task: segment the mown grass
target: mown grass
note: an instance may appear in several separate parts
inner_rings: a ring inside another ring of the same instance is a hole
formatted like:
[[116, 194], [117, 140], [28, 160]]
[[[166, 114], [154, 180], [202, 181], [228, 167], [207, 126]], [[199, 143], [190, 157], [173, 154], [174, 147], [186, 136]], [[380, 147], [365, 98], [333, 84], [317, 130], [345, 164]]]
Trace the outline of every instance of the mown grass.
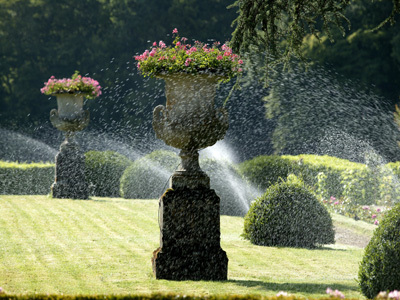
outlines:
[[[313, 250], [254, 246], [240, 237], [243, 226], [243, 218], [221, 216], [221, 244], [229, 259], [228, 281], [220, 282], [205, 282], [156, 280], [153, 275], [150, 260], [152, 253], [159, 245], [158, 204], [157, 200], [131, 200], [104, 198], [93, 198], [87, 201], [59, 199], [52, 199], [45, 196], [0, 196], [0, 286], [9, 293], [90, 294], [101, 294], [176, 293], [191, 295], [226, 294], [251, 294], [274, 295], [282, 290], [299, 296], [314, 297], [324, 296], [327, 287], [340, 290], [348, 297], [362, 298], [356, 282], [358, 264], [362, 257], [363, 249], [336, 244]], [[349, 224], [340, 218], [345, 226], [354, 227], [358, 224]], [[372, 226], [364, 225], [369, 230]]]

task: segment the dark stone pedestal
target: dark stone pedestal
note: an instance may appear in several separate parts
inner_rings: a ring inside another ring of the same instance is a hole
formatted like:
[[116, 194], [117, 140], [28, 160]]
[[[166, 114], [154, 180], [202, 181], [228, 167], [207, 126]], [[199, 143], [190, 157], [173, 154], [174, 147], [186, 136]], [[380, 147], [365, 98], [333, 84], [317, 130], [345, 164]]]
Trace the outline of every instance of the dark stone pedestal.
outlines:
[[204, 187], [200, 187], [196, 189], [182, 188], [168, 189], [160, 199], [160, 247], [154, 251], [152, 260], [153, 270], [157, 279], [178, 280], [227, 280], [228, 259], [226, 253], [220, 246], [220, 221], [219, 208], [220, 200], [214, 190]]
[[85, 158], [83, 153], [74, 142], [66, 140], [62, 144], [59, 152], [56, 156], [55, 181], [51, 187], [53, 198], [89, 199], [89, 189], [85, 179]]

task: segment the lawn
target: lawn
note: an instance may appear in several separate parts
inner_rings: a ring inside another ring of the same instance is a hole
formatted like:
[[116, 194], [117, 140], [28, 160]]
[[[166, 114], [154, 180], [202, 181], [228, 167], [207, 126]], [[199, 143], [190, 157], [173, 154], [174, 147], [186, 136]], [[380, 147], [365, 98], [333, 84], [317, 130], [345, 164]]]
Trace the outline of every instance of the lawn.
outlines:
[[[356, 281], [359, 263], [364, 249], [339, 243], [314, 250], [255, 246], [240, 237], [243, 226], [243, 218], [237, 217], [221, 216], [221, 245], [229, 257], [228, 280], [223, 282], [187, 281], [179, 282], [175, 281], [157, 280], [153, 277], [150, 259], [159, 242], [158, 213], [158, 202], [154, 200], [128, 200], [117, 198], [94, 198], [85, 201], [81, 200], [53, 199], [46, 196], [8, 196], [0, 195], [0, 286], [9, 294], [35, 293], [64, 294], [128, 294], [177, 293], [191, 295], [228, 294], [249, 294], [274, 295], [280, 291], [285, 291], [299, 296], [314, 297], [324, 296], [327, 287], [341, 290], [348, 298], [362, 298]], [[349, 220], [341, 216], [333, 215], [335, 225], [352, 230], [356, 234], [371, 235], [374, 225]]]

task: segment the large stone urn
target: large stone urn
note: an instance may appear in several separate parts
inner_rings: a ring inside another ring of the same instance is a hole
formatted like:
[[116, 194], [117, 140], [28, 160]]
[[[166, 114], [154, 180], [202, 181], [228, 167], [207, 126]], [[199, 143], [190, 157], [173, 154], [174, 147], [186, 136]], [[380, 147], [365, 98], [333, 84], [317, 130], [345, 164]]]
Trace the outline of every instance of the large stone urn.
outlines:
[[210, 179], [199, 167], [198, 151], [214, 144], [219, 140], [223, 138], [228, 128], [228, 115], [224, 109], [215, 107], [214, 101], [217, 83], [221, 77], [207, 74], [196, 75], [184, 74], [159, 76], [165, 80], [166, 106], [157, 106], [153, 113], [153, 127], [157, 137], [161, 139], [168, 145], [180, 149], [181, 165], [171, 177], [169, 187], [159, 201], [160, 209], [160, 247], [154, 251], [152, 260], [153, 270], [157, 279], [184, 280], [226, 280], [228, 259], [220, 244], [220, 200], [214, 190], [210, 189]]
[[84, 154], [80, 149], [75, 139], [75, 133], [82, 130], [88, 125], [89, 119], [89, 111], [83, 109], [84, 94], [73, 94], [66, 93], [62, 94], [56, 94], [58, 109], [52, 109], [50, 113], [50, 118], [52, 125], [59, 130], [64, 132], [65, 138], [60, 147], [60, 152], [56, 155], [55, 178], [55, 182], [51, 185], [52, 197], [57, 198], [88, 199], [89, 195], [89, 189], [85, 179], [85, 161]]

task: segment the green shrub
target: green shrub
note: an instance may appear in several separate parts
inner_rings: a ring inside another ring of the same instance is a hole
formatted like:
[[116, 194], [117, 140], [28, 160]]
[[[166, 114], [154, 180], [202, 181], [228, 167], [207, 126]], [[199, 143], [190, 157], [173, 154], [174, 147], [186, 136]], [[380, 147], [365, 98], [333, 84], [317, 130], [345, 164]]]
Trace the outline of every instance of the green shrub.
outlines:
[[238, 165], [238, 169], [241, 175], [243, 175], [252, 185], [256, 187], [263, 192], [271, 185], [275, 184], [280, 178], [286, 178], [289, 173], [294, 173], [297, 167], [295, 163], [286, 158], [281, 157], [276, 155], [269, 156], [263, 155], [244, 162]]
[[268, 188], [264, 195], [257, 199], [251, 206], [249, 211], [246, 215], [244, 221], [244, 231], [243, 236], [254, 244], [268, 246], [281, 246], [313, 248], [317, 245], [334, 243], [334, 234], [332, 220], [327, 210], [316, 198], [310, 189], [305, 186], [303, 182], [294, 175], [290, 175], [286, 181], [275, 184]]
[[136, 199], [150, 199], [159, 198], [164, 193], [169, 178], [180, 163], [180, 159], [178, 155], [171, 151], [157, 150], [133, 162], [124, 172], [121, 178], [120, 187], [121, 196], [125, 198]]
[[8, 162], [0, 161], [0, 194], [28, 195], [39, 194], [49, 194], [51, 185], [54, 181], [54, 170], [55, 172], [54, 164], [50, 163], [28, 163]]
[[304, 155], [290, 156], [281, 156], [296, 164], [298, 167], [295, 173], [304, 180], [305, 184], [316, 189], [317, 190], [321, 188], [318, 184], [322, 184], [318, 176], [321, 172], [325, 176], [323, 184], [324, 186], [324, 191], [318, 191], [326, 194], [324, 195], [335, 196], [337, 199], [343, 195], [343, 172], [350, 170], [361, 170], [366, 168], [366, 166], [362, 164], [349, 161], [345, 159], [342, 159], [326, 155], [321, 156], [317, 155], [303, 154]]
[[381, 179], [380, 177], [375, 175], [370, 168], [365, 168], [360, 170], [347, 170], [342, 173], [342, 182], [343, 190], [342, 194], [345, 199], [353, 205], [370, 205], [375, 204], [379, 201], [380, 197], [379, 192], [379, 183]]
[[360, 266], [358, 275], [360, 288], [362, 292], [367, 298], [372, 299], [381, 291], [385, 291], [400, 290], [400, 204], [397, 204], [385, 215], [380, 225], [375, 230], [372, 238], [366, 248]]
[[400, 201], [400, 162], [392, 162], [382, 166], [383, 171], [380, 177], [381, 178], [380, 183], [380, 198], [381, 202], [379, 204], [388, 206], [392, 206], [396, 203]]
[[248, 210], [251, 200], [255, 198], [255, 195], [246, 181], [238, 172], [236, 168], [231, 164], [227, 162], [222, 162], [211, 159], [200, 159], [200, 165], [202, 169], [210, 178], [210, 187], [216, 191], [216, 193], [220, 198], [220, 215], [243, 216]]
[[90, 151], [85, 154], [85, 170], [86, 180], [90, 187], [90, 191], [91, 195], [105, 197], [120, 197], [120, 180], [123, 173], [128, 166], [133, 163], [126, 157], [116, 152], [110, 151]]

